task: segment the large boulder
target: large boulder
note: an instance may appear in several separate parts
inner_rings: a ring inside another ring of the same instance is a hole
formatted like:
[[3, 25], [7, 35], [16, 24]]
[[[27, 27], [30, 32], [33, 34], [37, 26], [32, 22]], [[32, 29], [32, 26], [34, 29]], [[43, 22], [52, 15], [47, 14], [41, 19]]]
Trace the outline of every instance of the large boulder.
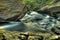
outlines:
[[13, 21], [18, 20], [18, 19], [23, 17], [25, 14], [26, 10], [25, 5], [22, 0], [17, 0], [19, 1], [15, 0], [0, 0], [0, 19], [8, 20], [12, 20]]
[[56, 17], [56, 14], [60, 14], [60, 1], [56, 3], [48, 6], [48, 5], [44, 7], [41, 8], [41, 12], [42, 11], [49, 13], [50, 13], [50, 15], [54, 16], [55, 15]]

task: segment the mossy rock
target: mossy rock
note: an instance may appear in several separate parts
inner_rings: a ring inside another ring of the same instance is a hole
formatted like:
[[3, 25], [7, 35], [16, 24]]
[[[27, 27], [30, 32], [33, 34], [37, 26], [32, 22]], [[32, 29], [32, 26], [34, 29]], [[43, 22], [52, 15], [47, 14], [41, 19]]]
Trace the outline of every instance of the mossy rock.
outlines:
[[43, 7], [47, 5], [51, 5], [55, 3], [55, 0], [24, 0], [23, 2], [25, 3], [30, 11], [33, 11], [33, 9], [38, 8], [39, 8]]
[[38, 34], [34, 33], [29, 32], [31, 33], [27, 32], [23, 32], [11, 31], [4, 30], [0, 30], [0, 40], [57, 40], [55, 39], [59, 40], [60, 36], [60, 35], [54, 35], [47, 33], [36, 33]]
[[55, 12], [57, 14], [59, 11], [60, 13], [60, 1], [54, 4], [45, 6], [40, 9], [43, 11], [44, 13], [44, 11], [48, 13], [51, 13], [49, 14], [53, 16]]

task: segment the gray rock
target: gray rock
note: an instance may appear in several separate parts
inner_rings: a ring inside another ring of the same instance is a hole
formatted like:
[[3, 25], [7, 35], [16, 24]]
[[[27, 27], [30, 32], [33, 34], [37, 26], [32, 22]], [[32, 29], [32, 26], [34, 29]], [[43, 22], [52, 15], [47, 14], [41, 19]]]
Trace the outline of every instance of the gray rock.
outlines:
[[[28, 30], [29, 30], [29, 28], [32, 29], [34, 27], [34, 28], [40, 28], [40, 32], [42, 30], [43, 31], [45, 30], [46, 32], [49, 32], [49, 33], [54, 33], [54, 32], [52, 32], [52, 30], [51, 30], [53, 28], [56, 27], [56, 24], [58, 24], [60, 22], [56, 19], [55, 18], [48, 15], [48, 14], [43, 14], [41, 13], [40, 14], [36, 12], [31, 12], [30, 14], [26, 16], [21, 19], [22, 22], [24, 23], [28, 23], [26, 25], [28, 25], [29, 27], [28, 27]], [[30, 22], [32, 23], [30, 24]], [[29, 23], [30, 25], [28, 25]], [[32, 28], [30, 28], [30, 27], [32, 27]], [[38, 29], [35, 29], [38, 30]], [[28, 17], [26, 18], [26, 17]], [[33, 24], [33, 25], [32, 25]], [[31, 26], [30, 25], [31, 25]], [[42, 29], [41, 29], [42, 28]]]

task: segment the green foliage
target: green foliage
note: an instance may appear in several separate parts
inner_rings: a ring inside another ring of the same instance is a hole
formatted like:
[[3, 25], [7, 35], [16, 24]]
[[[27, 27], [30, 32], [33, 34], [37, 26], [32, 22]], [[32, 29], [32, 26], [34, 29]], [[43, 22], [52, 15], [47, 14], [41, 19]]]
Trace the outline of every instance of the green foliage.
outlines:
[[33, 10], [34, 8], [39, 7], [39, 8], [43, 7], [47, 5], [51, 5], [54, 1], [55, 0], [24, 0], [24, 3], [28, 6], [29, 10]]
[[27, 4], [29, 4], [36, 1], [34, 0], [25, 0], [23, 1]]

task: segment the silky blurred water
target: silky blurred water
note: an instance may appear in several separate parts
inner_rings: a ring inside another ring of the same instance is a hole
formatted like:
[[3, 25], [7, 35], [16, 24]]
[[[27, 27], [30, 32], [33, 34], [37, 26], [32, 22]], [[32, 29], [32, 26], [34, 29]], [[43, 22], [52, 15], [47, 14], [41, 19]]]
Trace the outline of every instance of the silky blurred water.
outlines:
[[41, 14], [40, 12], [40, 14], [37, 12], [32, 11], [30, 14], [26, 14], [20, 21], [22, 22], [11, 22], [0, 25], [1, 27], [5, 27], [3, 28], [7, 30], [15, 31], [28, 32], [47, 32], [52, 33], [52, 30], [50, 29], [55, 28], [55, 31], [56, 29], [58, 33], [59, 29], [60, 30], [59, 28], [58, 31], [56, 27], [57, 26], [55, 25], [60, 23], [60, 21], [59, 21], [53, 17], [49, 15], [45, 14]]

